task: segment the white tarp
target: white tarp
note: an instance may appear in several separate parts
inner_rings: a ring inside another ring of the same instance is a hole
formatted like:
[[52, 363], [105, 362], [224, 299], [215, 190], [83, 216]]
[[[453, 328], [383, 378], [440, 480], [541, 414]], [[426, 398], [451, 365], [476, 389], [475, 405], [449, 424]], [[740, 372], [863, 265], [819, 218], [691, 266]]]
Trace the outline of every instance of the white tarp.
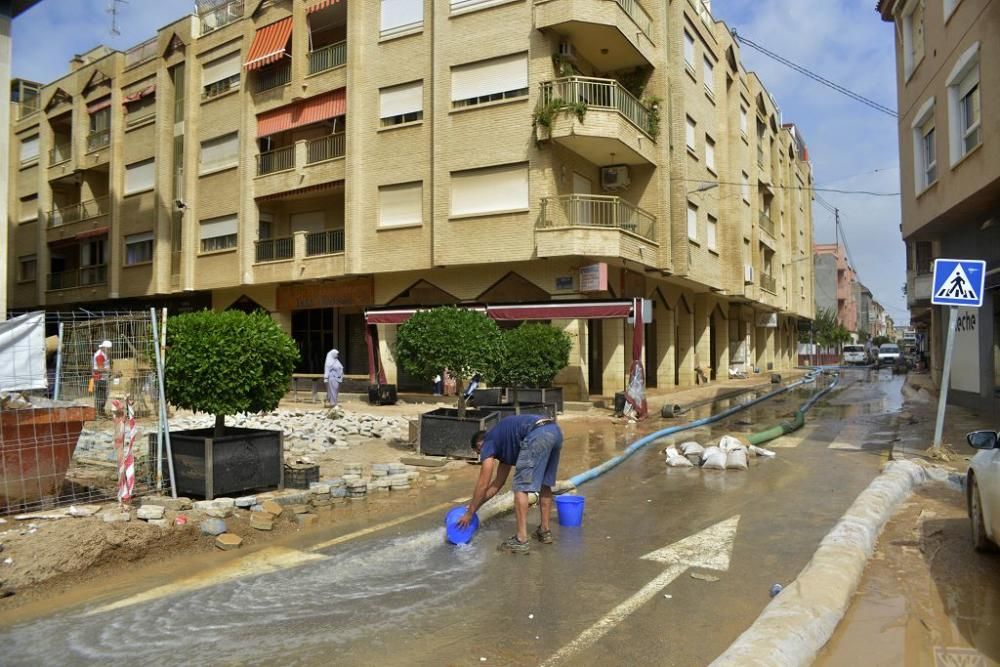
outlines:
[[45, 325], [44, 312], [39, 311], [20, 316], [0, 323], [0, 391], [21, 391], [47, 388], [46, 364]]

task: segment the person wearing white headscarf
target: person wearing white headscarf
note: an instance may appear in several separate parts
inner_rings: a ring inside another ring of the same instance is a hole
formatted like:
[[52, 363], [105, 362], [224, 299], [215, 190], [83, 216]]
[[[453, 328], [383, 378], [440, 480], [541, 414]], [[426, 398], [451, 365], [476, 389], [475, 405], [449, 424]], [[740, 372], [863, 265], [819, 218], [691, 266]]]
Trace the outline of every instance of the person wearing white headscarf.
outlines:
[[327, 384], [327, 401], [331, 407], [335, 407], [338, 401], [339, 389], [344, 377], [344, 369], [342, 364], [339, 359], [339, 351], [336, 349], [331, 349], [328, 353], [325, 361], [324, 374], [325, 380]]

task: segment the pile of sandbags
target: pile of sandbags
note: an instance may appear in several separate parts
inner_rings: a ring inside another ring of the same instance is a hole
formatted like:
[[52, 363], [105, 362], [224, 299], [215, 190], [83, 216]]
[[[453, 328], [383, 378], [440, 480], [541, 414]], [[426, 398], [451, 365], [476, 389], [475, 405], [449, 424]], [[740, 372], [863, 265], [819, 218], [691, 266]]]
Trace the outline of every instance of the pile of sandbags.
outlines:
[[663, 451], [667, 467], [700, 467], [704, 469], [719, 470], [748, 470], [750, 458], [757, 457], [771, 458], [776, 455], [773, 451], [753, 445], [747, 444], [732, 436], [723, 436], [718, 444], [705, 447], [694, 441], [685, 442], [678, 446], [670, 445]]

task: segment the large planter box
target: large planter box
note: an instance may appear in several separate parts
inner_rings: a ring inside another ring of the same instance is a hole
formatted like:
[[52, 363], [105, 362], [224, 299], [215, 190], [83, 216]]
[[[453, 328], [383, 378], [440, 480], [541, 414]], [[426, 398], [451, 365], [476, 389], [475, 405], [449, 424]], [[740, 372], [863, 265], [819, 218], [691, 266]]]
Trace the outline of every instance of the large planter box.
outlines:
[[[529, 414], [552, 419], [556, 419], [556, 407], [554, 403], [531, 403], [521, 402], [519, 406], [520, 410], [520, 414]], [[498, 412], [501, 419], [511, 415], [518, 414], [517, 407], [513, 404], [481, 406], [478, 408], [485, 411]]]
[[420, 430], [420, 450], [423, 455], [444, 456], [474, 460], [479, 458], [469, 443], [473, 434], [481, 430], [488, 430], [500, 420], [498, 412], [475, 409], [466, 409], [464, 419], [459, 419], [457, 408], [439, 408], [421, 415]]
[[503, 401], [503, 388], [495, 387], [497, 388], [476, 389], [473, 394], [472, 402], [478, 409], [484, 409], [480, 406], [493, 406], [500, 405]]
[[182, 496], [193, 496], [207, 499], [265, 489], [283, 488], [283, 435], [281, 431], [227, 427], [224, 437], [214, 438], [214, 428], [171, 432], [171, 445], [177, 493]]
[[[517, 400], [522, 403], [550, 403], [555, 405], [558, 413], [564, 412], [563, 387], [553, 387], [551, 388], [517, 388]], [[513, 401], [514, 397], [514, 389], [508, 389], [508, 402]]]

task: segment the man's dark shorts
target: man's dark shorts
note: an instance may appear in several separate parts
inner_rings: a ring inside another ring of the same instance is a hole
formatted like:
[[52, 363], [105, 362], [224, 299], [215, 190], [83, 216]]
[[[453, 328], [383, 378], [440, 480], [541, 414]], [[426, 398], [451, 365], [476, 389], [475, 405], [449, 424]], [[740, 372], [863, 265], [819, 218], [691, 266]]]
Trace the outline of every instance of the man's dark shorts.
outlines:
[[556, 478], [563, 438], [561, 430], [556, 424], [552, 423], [534, 429], [524, 438], [516, 464], [513, 485], [514, 491], [527, 492], [539, 492], [542, 486], [555, 487]]

